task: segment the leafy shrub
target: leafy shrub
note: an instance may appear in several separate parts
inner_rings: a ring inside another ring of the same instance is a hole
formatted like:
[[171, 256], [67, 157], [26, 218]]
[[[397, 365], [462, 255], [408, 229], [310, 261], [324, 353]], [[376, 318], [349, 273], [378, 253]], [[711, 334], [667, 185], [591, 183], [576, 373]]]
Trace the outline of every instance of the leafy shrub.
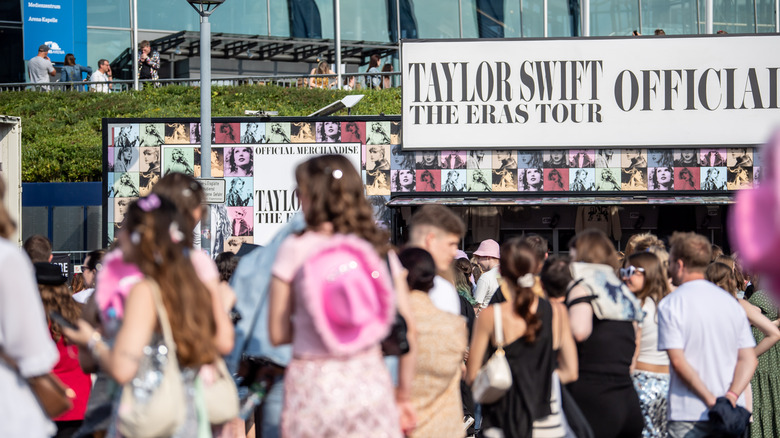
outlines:
[[[168, 86], [155, 89], [150, 87], [141, 91], [130, 91], [110, 94], [61, 91], [44, 93], [32, 91], [0, 92], [0, 114], [22, 117], [22, 177], [24, 182], [61, 182], [100, 181], [102, 176], [102, 118], [200, 117], [200, 88], [184, 86]], [[351, 112], [356, 115], [400, 114], [400, 89], [345, 91], [251, 85], [212, 88], [212, 117], [242, 117], [245, 110], [278, 111], [280, 116], [305, 116], [349, 94], [365, 94], [365, 98]]]

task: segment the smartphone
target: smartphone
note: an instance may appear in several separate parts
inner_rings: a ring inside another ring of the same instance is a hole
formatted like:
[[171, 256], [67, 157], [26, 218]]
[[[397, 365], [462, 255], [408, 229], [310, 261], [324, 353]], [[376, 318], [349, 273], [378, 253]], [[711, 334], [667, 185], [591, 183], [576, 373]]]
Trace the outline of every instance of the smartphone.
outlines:
[[52, 320], [58, 324], [62, 327], [66, 327], [73, 330], [78, 330], [77, 326], [65, 319], [59, 312], [55, 311], [51, 311], [49, 314], [51, 320]]

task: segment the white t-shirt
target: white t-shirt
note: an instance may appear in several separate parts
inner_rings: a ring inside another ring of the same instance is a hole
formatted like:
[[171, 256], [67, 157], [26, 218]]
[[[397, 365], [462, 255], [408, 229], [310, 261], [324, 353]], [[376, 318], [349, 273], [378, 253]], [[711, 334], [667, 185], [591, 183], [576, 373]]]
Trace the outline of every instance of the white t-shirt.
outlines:
[[28, 61], [28, 74], [31, 83], [49, 83], [51, 77], [50, 73], [55, 70], [51, 61], [36, 55], [35, 57]]
[[640, 325], [641, 331], [640, 352], [637, 360], [644, 363], [656, 365], [669, 365], [669, 359], [666, 352], [658, 350], [658, 317], [655, 302], [650, 298], [646, 298], [642, 308], [645, 313], [644, 318]]
[[96, 290], [93, 288], [88, 288], [73, 294], [73, 299], [77, 302], [83, 304], [85, 304], [94, 292]]
[[428, 293], [429, 298], [437, 308], [443, 311], [451, 313], [456, 315], [460, 315], [460, 299], [456, 289], [452, 284], [442, 277], [437, 275], [434, 279], [434, 286]]
[[104, 84], [90, 84], [90, 91], [93, 91], [106, 93], [110, 92], [110, 87], [109, 83], [110, 81], [107, 74], [100, 72], [102, 71], [97, 70], [92, 74], [90, 78], [90, 82], [104, 82]]
[[[26, 255], [15, 245], [4, 238], [0, 238], [0, 348], [17, 363], [23, 376], [28, 377], [41, 375], [51, 371], [59, 359], [59, 353], [49, 331], [43, 306], [35, 279], [33, 267]], [[0, 437], [35, 437], [52, 436], [56, 431], [54, 424], [46, 417], [39, 404], [26, 382], [2, 360], [0, 362]]]
[[[732, 382], [739, 349], [755, 347], [746, 313], [734, 297], [724, 290], [705, 280], [694, 280], [683, 284], [659, 303], [659, 350], [682, 349], [686, 360], [698, 374], [710, 392], [717, 397], [725, 395]], [[669, 421], [708, 421], [708, 410], [705, 404], [681, 379], [672, 367], [670, 371], [669, 410]], [[744, 396], [740, 396], [737, 404], [745, 406]]]
[[481, 308], [486, 308], [489, 304], [492, 297], [499, 287], [498, 279], [499, 277], [498, 266], [496, 266], [491, 269], [480, 276], [476, 286], [474, 298], [480, 304]]

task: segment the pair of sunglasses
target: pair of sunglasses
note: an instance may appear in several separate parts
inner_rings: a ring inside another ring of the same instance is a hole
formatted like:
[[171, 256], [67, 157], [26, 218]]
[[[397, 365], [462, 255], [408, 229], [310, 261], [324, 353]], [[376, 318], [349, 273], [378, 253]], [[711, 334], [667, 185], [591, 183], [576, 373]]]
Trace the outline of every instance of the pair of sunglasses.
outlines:
[[621, 278], [626, 278], [630, 277], [634, 275], [638, 272], [640, 273], [644, 273], [645, 269], [640, 267], [636, 267], [632, 265], [625, 268], [621, 268], [620, 270], [620, 274]]

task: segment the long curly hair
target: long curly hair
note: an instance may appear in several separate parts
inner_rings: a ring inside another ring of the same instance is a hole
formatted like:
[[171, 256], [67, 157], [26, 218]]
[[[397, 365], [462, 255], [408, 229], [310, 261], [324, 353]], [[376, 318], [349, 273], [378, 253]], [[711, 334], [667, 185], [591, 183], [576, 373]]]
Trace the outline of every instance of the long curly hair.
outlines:
[[[136, 265], [147, 278], [156, 281], [160, 289], [163, 303], [167, 312], [177, 350], [177, 356], [182, 366], [196, 366], [213, 362], [217, 354], [215, 345], [212, 341], [216, 332], [210, 292], [200, 280], [189, 258], [189, 246], [185, 237], [190, 230], [180, 229], [180, 224], [186, 224], [186, 217], [179, 213], [173, 202], [155, 194], [134, 202], [129, 206], [126, 218], [126, 229], [129, 234], [132, 247], [131, 254], [124, 255]], [[159, 199], [159, 206], [149, 202], [155, 198]], [[140, 203], [145, 203], [143, 209]]]
[[528, 342], [534, 342], [542, 324], [541, 320], [536, 313], [531, 311], [531, 307], [535, 300], [535, 295], [531, 287], [522, 287], [518, 285], [518, 279], [529, 273], [533, 274], [536, 264], [534, 249], [520, 238], [512, 238], [501, 246], [499, 268], [506, 284], [515, 294], [515, 299], [513, 305], [514, 312], [525, 321], [527, 327], [523, 338]]
[[299, 197], [305, 197], [310, 202], [304, 212], [304, 217], [309, 228], [315, 228], [327, 222], [332, 223], [335, 233], [355, 234], [371, 243], [380, 255], [386, 254], [389, 248], [388, 234], [376, 226], [372, 209], [364, 194], [362, 179], [350, 161], [342, 155], [322, 155], [303, 162], [296, 169], [295, 174], [298, 186]]
[[52, 335], [55, 341], [59, 341], [62, 336], [62, 331], [59, 324], [49, 319], [49, 315], [53, 310], [59, 313], [68, 321], [75, 324], [81, 315], [81, 310], [78, 304], [72, 297], [71, 291], [66, 284], [56, 285], [47, 285], [39, 284], [38, 287]]

